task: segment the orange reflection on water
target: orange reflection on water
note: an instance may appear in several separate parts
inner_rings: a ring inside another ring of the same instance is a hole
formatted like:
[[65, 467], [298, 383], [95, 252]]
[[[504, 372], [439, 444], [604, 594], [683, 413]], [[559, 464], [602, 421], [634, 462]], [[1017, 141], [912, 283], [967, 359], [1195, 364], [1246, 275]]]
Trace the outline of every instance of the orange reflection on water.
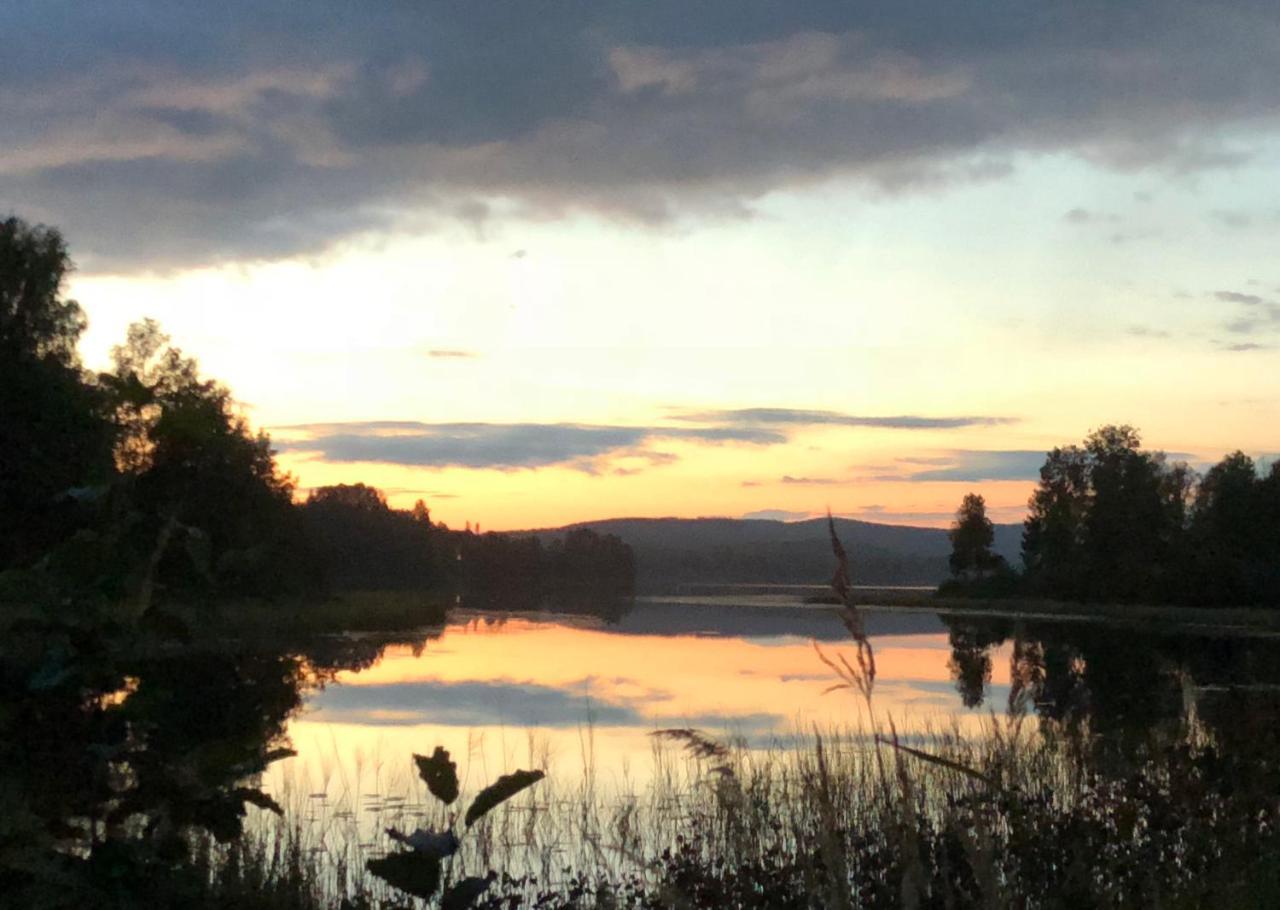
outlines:
[[[377, 777], [389, 768], [409, 778], [409, 755], [443, 745], [459, 759], [459, 772], [477, 782], [519, 766], [550, 764], [552, 773], [580, 777], [584, 765], [618, 785], [643, 783], [653, 766], [653, 729], [692, 726], [720, 735], [740, 735], [754, 748], [779, 742], [797, 731], [866, 726], [866, 709], [860, 697], [845, 691], [822, 694], [835, 681], [814, 651], [814, 637], [828, 654], [848, 647], [836, 618], [809, 610], [794, 615], [803, 633], [734, 632], [734, 608], [721, 608], [703, 634], [663, 634], [652, 629], [676, 613], [646, 614], [643, 604], [617, 628], [578, 618], [511, 618], [501, 622], [474, 617], [454, 621], [416, 656], [408, 646], [393, 646], [368, 670], [341, 673], [335, 684], [316, 694], [289, 731], [299, 755], [286, 769], [322, 791], [341, 779], [347, 788], [387, 788]], [[947, 634], [936, 616], [913, 619], [914, 628], [872, 634], [878, 672], [874, 698], [875, 722], [883, 727], [890, 716], [901, 733], [953, 727], [975, 732], [988, 709], [973, 711], [962, 707], [948, 664], [951, 652]], [[992, 654], [992, 696], [998, 705], [1009, 682], [1007, 649]], [[768, 616], [775, 627], [790, 628], [786, 613]]]

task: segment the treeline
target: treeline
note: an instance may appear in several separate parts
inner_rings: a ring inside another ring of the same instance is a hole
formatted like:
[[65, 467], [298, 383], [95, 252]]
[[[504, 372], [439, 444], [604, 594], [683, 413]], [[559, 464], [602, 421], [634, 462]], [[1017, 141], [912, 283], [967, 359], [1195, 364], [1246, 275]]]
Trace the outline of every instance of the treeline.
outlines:
[[506, 609], [535, 610], [553, 603], [557, 609], [573, 612], [588, 612], [616, 619], [635, 590], [636, 566], [632, 549], [617, 536], [579, 528], [546, 543], [533, 536], [464, 533], [453, 537], [462, 587], [467, 604], [485, 608], [500, 606]]
[[952, 530], [954, 581], [943, 589], [975, 593], [1028, 594], [1075, 600], [1211, 605], [1280, 605], [1280, 461], [1264, 472], [1243, 452], [1231, 453], [1201, 475], [1182, 462], [1171, 462], [1163, 452], [1143, 450], [1138, 432], [1127, 426], [1107, 426], [1091, 434], [1082, 444], [1049, 451], [1023, 527], [1023, 571], [1019, 574], [990, 556], [982, 497], [967, 496]]
[[562, 609], [612, 613], [635, 591], [635, 562], [631, 549], [616, 536], [580, 529], [544, 545], [537, 537], [449, 530], [444, 524], [433, 524], [426, 504], [420, 499], [410, 511], [391, 508], [380, 491], [360, 483], [322, 487], [310, 492], [300, 509], [310, 545], [326, 568], [326, 575], [336, 587], [347, 589], [413, 590], [428, 587], [460, 595], [469, 605], [506, 610]]
[[80, 362], [76, 346], [87, 324], [80, 305], [63, 294], [72, 263], [59, 232], [11, 217], [0, 223], [0, 573], [0, 589], [68, 586], [112, 601], [165, 593], [186, 598], [244, 595], [294, 597], [336, 590], [455, 590], [459, 586], [526, 591], [630, 590], [635, 569], [626, 545], [588, 532], [531, 557], [502, 535], [476, 535], [433, 524], [424, 502], [407, 511], [391, 508], [379, 491], [361, 484], [318, 488], [296, 503], [296, 481], [278, 467], [268, 436], [251, 430], [224, 384], [201, 376], [195, 361], [179, 350], [152, 320], [135, 324], [111, 354], [111, 369], [93, 375]]

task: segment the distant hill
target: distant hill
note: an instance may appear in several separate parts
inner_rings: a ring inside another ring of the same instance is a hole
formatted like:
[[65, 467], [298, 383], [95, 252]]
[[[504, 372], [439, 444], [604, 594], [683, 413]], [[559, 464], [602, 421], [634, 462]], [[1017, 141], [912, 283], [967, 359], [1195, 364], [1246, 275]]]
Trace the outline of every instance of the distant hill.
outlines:
[[[579, 523], [561, 528], [526, 532], [548, 540], [575, 528], [587, 528], [602, 534], [614, 534], [631, 546], [637, 559], [638, 585], [643, 591], [670, 591], [689, 584], [821, 584], [830, 578], [834, 566], [824, 518], [795, 522], [717, 518], [623, 518]], [[899, 526], [837, 518], [836, 528], [851, 556], [855, 584], [888, 585], [936, 584], [948, 576], [949, 539], [944, 529]], [[995, 550], [1016, 565], [1020, 562], [1021, 525], [995, 525]]]

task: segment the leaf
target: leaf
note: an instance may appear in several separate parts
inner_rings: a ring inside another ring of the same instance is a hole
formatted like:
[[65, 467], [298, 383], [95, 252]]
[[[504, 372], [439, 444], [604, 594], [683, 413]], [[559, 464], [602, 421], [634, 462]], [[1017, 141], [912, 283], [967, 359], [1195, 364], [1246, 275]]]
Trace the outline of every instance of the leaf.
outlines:
[[413, 833], [406, 835], [393, 828], [387, 828], [386, 833], [391, 840], [408, 846], [416, 851], [430, 854], [439, 858], [444, 858], [452, 855], [459, 849], [459, 841], [452, 830], [438, 833], [423, 829], [417, 829]]
[[381, 858], [368, 860], [366, 864], [367, 870], [396, 888], [412, 895], [426, 899], [433, 897], [439, 886], [441, 867], [439, 859], [428, 854], [415, 852], [397, 852]]
[[250, 788], [237, 788], [234, 792], [235, 796], [261, 809], [273, 812], [277, 815], [283, 815], [283, 810], [275, 800], [261, 790]]
[[455, 801], [459, 793], [456, 765], [450, 758], [449, 752], [438, 746], [429, 758], [417, 754], [413, 756], [418, 768], [419, 775], [433, 795], [447, 805]]
[[478, 877], [472, 876], [460, 880], [445, 892], [441, 901], [441, 910], [466, 910], [487, 890], [492, 880], [492, 877]]
[[519, 770], [508, 775], [504, 775], [479, 793], [468, 809], [465, 818], [465, 823], [468, 828], [478, 819], [498, 805], [542, 779], [546, 775], [540, 770], [529, 771]]

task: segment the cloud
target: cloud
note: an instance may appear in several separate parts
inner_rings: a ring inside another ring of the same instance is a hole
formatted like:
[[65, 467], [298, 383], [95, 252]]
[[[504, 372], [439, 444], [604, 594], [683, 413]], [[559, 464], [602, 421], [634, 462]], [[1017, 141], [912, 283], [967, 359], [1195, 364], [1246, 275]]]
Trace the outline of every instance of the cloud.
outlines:
[[1117, 214], [1099, 212], [1076, 207], [1066, 212], [1063, 216], [1063, 220], [1071, 224], [1081, 225], [1099, 223], [1118, 223], [1121, 219]]
[[1245, 352], [1263, 350], [1270, 350], [1272, 346], [1251, 342], [1246, 342], [1242, 343], [1230, 343], [1222, 345], [1223, 349], [1232, 352]]
[[669, 694], [651, 691], [626, 696], [603, 684], [601, 693], [589, 678], [558, 687], [519, 681], [438, 681], [336, 686], [323, 690], [312, 700], [311, 717], [322, 722], [385, 726], [432, 724], [465, 727], [497, 726], [517, 722], [525, 726], [560, 728], [593, 725], [600, 727], [659, 727], [676, 724], [766, 732], [781, 726], [782, 716], [762, 712], [737, 715], [708, 714], [691, 717], [660, 711]]
[[1166, 330], [1157, 329], [1149, 326], [1136, 324], [1130, 326], [1126, 329], [1126, 333], [1134, 337], [1153, 338], [1167, 338], [1171, 337], [1171, 333]]
[[895, 429], [953, 429], [980, 426], [996, 426], [1016, 423], [1018, 418], [987, 416], [936, 416], [930, 417], [914, 415], [879, 416], [860, 416], [831, 411], [781, 408], [748, 408], [744, 409], [693, 411], [675, 411], [671, 415], [674, 420], [719, 424], [729, 427], [762, 426], [767, 427], [790, 426], [818, 426], [827, 425]]
[[453, 349], [431, 349], [426, 352], [429, 358], [438, 359], [470, 359], [477, 358], [479, 354], [473, 351]]
[[[1219, 301], [1236, 304], [1245, 307], [1244, 315], [1229, 319], [1221, 325], [1222, 329], [1229, 333], [1239, 335], [1267, 335], [1280, 331], [1280, 304], [1256, 294], [1230, 291], [1218, 291], [1213, 293], [1213, 297]], [[1239, 351], [1255, 350], [1270, 346], [1254, 343], [1222, 345], [1228, 350]]]
[[1037, 479], [1046, 454], [1043, 450], [952, 450], [944, 455], [933, 458], [899, 458], [897, 464], [907, 469], [879, 475], [874, 479], [885, 481], [929, 482], [943, 481], [960, 482], [975, 482]]
[[784, 475], [779, 482], [785, 485], [830, 485], [839, 484], [844, 482], [835, 478], [815, 477], [799, 477], [788, 475]]
[[1212, 220], [1228, 228], [1239, 229], [1250, 227], [1253, 222], [1253, 216], [1246, 212], [1223, 210], [1218, 210], [1209, 214]]
[[[515, 470], [559, 466], [594, 474], [607, 470], [622, 474], [635, 473], [639, 464], [651, 467], [671, 463], [677, 456], [648, 448], [658, 440], [679, 440], [715, 444], [769, 445], [785, 441], [785, 435], [769, 429], [722, 427], [643, 427], [570, 424], [425, 423], [410, 421], [370, 421], [366, 422], [305, 424], [277, 428], [284, 436], [274, 442], [279, 450], [314, 453], [327, 462], [375, 462], [435, 468], [458, 467], [480, 469]], [[618, 460], [630, 460], [629, 465], [615, 465]]]
[[960, 5], [944, 0], [863, 6], [813, 0], [745, 9], [737, 0], [508, 4], [498, 27], [484, 4], [377, 4], [355, 13], [342, 0], [319, 0], [268, 10], [249, 0], [227, 0], [216, 11], [153, 0], [124, 5], [51, 0], [0, 7], [0, 31], [21, 37], [0, 60], [0, 206], [63, 226], [85, 265], [125, 270], [314, 252], [354, 234], [459, 221], [477, 229], [492, 217], [495, 199], [542, 218], [583, 210], [655, 224], [700, 212], [740, 218], [762, 194], [843, 175], [881, 192], [921, 191], [1005, 175], [1021, 155], [1068, 154], [1109, 169], [1187, 171], [1236, 165], [1250, 156], [1249, 138], [1270, 125], [1280, 97], [1280, 9], [1266, 0], [1237, 0], [1229, 12], [1188, 0], [1135, 0], [1121, 16], [1047, 2]]
[[1213, 296], [1219, 301], [1243, 304], [1247, 306], [1259, 306], [1264, 305], [1268, 302], [1259, 295], [1230, 291], [1216, 291]]
[[[990, 417], [860, 417], [825, 411], [778, 409], [746, 409], [725, 411], [679, 412], [672, 416], [677, 426], [629, 426], [564, 423], [428, 423], [413, 421], [364, 421], [277, 426], [275, 446], [282, 451], [311, 453], [330, 463], [373, 462], [436, 468], [458, 467], [509, 471], [557, 466], [593, 474], [610, 473], [621, 477], [674, 462], [678, 456], [654, 448], [664, 440], [719, 445], [768, 446], [787, 442], [793, 431], [807, 426], [826, 425], [904, 429], [943, 429], [1004, 424], [1013, 419]], [[783, 484], [834, 484], [838, 479], [786, 476], [777, 481]]]

